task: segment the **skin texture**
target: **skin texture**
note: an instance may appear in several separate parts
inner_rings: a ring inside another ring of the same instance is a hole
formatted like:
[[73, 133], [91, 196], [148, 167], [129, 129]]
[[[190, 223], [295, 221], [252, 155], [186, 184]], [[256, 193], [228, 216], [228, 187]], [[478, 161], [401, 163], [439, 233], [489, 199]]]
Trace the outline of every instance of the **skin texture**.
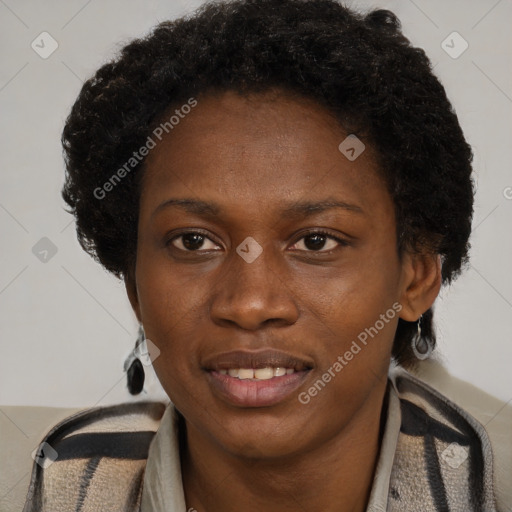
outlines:
[[[141, 192], [137, 260], [134, 277], [125, 281], [130, 301], [147, 337], [162, 351], [153, 364], [162, 385], [187, 422], [187, 447], [181, 458], [187, 506], [202, 512], [248, 510], [365, 511], [379, 450], [379, 426], [397, 315], [307, 404], [300, 404], [297, 394], [308, 389], [350, 347], [353, 340], [398, 301], [402, 306], [400, 317], [412, 322], [431, 306], [440, 289], [440, 260], [436, 255], [398, 254], [393, 201], [378, 173], [371, 145], [352, 163], [337, 148], [347, 135], [326, 110], [315, 102], [279, 90], [245, 96], [230, 92], [198, 96], [198, 105], [148, 156]], [[212, 390], [202, 364], [210, 356], [233, 349], [279, 348], [312, 362], [312, 368], [299, 390], [275, 406], [248, 408], [231, 405]], [[289, 202], [333, 199], [356, 206], [359, 210], [335, 208], [289, 219], [279, 213]], [[173, 206], [155, 209], [171, 197], [217, 202], [221, 209], [217, 215], [201, 216]], [[248, 264], [235, 250], [250, 235], [264, 250], [256, 260]], [[203, 244], [195, 242], [196, 251], [187, 251], [179, 234], [199, 230], [205, 236]], [[321, 229], [345, 241], [341, 244], [328, 237], [312, 251], [310, 231]]]

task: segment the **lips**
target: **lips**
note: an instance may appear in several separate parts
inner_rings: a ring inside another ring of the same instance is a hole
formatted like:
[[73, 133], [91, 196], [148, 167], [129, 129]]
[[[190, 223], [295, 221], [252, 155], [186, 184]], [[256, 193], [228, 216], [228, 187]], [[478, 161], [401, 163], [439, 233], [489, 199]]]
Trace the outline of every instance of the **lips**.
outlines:
[[[289, 353], [275, 350], [261, 350], [259, 351], [235, 351], [222, 353], [208, 358], [204, 363], [203, 368], [207, 371], [208, 381], [214, 394], [231, 405], [242, 407], [268, 407], [282, 402], [295, 392], [303, 383], [313, 366], [312, 361]], [[264, 378], [257, 378], [263, 373], [268, 373], [271, 368], [273, 372], [273, 376], [268, 375]]]

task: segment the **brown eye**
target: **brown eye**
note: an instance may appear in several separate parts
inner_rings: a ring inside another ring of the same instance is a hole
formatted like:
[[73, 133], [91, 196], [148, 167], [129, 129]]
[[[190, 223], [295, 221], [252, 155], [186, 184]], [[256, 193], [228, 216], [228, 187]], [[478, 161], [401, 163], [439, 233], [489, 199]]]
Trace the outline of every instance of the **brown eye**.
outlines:
[[[186, 232], [188, 233], [183, 233], [171, 239], [168, 243], [181, 250], [190, 252], [197, 251], [200, 249], [205, 250], [214, 250], [217, 245], [204, 235], [198, 232]], [[207, 241], [214, 247], [205, 247], [205, 242], [207, 246]]]
[[[314, 231], [307, 234], [294, 244], [293, 248], [299, 250], [306, 250], [306, 252], [330, 252], [340, 245], [343, 246], [349, 245], [345, 241], [328, 233], [321, 231]], [[306, 249], [300, 248], [301, 243]]]

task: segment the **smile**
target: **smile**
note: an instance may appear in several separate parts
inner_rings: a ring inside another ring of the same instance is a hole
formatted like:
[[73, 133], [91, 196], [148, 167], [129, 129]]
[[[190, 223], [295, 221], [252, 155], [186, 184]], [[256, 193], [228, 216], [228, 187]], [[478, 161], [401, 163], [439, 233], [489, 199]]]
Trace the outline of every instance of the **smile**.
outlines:
[[[208, 372], [208, 380], [213, 393], [222, 400], [231, 405], [242, 407], [267, 407], [279, 404], [297, 392], [298, 388], [303, 384], [310, 370], [297, 371], [293, 370], [286, 374], [263, 379], [247, 377], [234, 376], [218, 371], [212, 371]], [[255, 370], [249, 369], [241, 369], [242, 372], [247, 371], [247, 375], [253, 374]]]
[[223, 401], [231, 405], [242, 407], [267, 407], [281, 403], [293, 394], [301, 386], [314, 365], [310, 359], [279, 350], [271, 349], [261, 349], [257, 351], [238, 350], [216, 354], [206, 359], [202, 365], [207, 374], [207, 379], [213, 394]]

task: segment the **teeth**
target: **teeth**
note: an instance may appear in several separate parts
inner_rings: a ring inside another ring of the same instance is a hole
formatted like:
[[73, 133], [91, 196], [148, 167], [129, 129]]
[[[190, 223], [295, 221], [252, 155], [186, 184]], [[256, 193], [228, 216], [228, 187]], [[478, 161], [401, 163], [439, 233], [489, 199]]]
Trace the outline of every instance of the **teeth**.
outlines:
[[250, 379], [255, 380], [267, 380], [276, 377], [293, 374], [296, 371], [292, 368], [288, 368], [278, 367], [274, 368], [270, 367], [257, 369], [245, 368], [235, 368], [227, 370], [223, 369], [218, 371], [219, 373], [244, 380]]
[[266, 380], [270, 379], [274, 377], [274, 369], [269, 367], [270, 368], [264, 368], [255, 370], [254, 373], [254, 378], [261, 380]]
[[254, 370], [252, 369], [242, 369], [242, 368], [238, 370], [238, 378], [242, 380], [246, 379], [250, 379], [254, 378]]

